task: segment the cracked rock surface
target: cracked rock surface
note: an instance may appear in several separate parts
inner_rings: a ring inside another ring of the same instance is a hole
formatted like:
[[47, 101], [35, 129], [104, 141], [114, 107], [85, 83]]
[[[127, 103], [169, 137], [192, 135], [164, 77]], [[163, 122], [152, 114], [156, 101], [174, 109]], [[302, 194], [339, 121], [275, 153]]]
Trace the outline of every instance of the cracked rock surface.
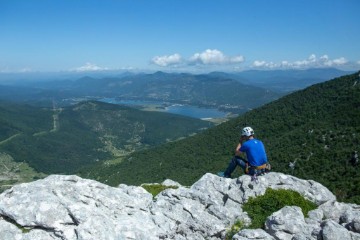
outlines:
[[168, 189], [162, 192], [155, 198], [142, 187], [129, 186], [122, 184], [117, 187], [111, 187], [95, 181], [81, 178], [76, 176], [52, 175], [44, 179], [29, 183], [17, 185], [0, 195], [0, 239], [41, 239], [85, 240], [92, 239], [216, 239], [224, 239], [227, 229], [238, 219], [248, 223], [252, 220], [242, 210], [242, 205], [251, 197], [263, 195], [267, 188], [280, 189], [293, 189], [320, 207], [309, 214], [308, 218], [304, 217], [298, 207], [291, 206], [286, 207], [271, 215], [267, 220], [265, 229], [248, 229], [240, 231], [233, 239], [315, 239], [319, 238], [330, 239], [334, 232], [340, 232], [344, 239], [359, 239], [360, 221], [360, 209], [358, 205], [340, 203], [336, 202], [335, 196], [326, 188], [319, 183], [309, 180], [304, 180], [288, 175], [273, 172], [259, 177], [259, 183], [252, 182], [250, 176], [242, 176], [237, 179], [221, 178], [215, 175], [207, 173], [189, 188], [182, 186], [175, 182], [168, 180], [164, 184], [178, 185], [179, 189]]

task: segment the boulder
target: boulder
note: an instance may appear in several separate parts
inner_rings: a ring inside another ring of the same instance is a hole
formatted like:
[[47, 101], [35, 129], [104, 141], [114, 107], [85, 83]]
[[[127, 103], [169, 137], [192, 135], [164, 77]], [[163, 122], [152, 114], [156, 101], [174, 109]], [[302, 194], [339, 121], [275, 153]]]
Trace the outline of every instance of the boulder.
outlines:
[[321, 236], [323, 240], [336, 240], [340, 239], [345, 240], [352, 240], [352, 238], [351, 234], [347, 229], [340, 225], [336, 222], [330, 219], [325, 221], [324, 221], [322, 225], [322, 230], [321, 232], [322, 236]]
[[306, 223], [301, 208], [294, 206], [286, 206], [268, 217], [265, 223], [265, 229], [269, 234], [273, 236], [277, 239], [287, 239], [292, 240], [296, 235], [298, 239], [300, 235], [308, 239], [311, 239], [312, 237], [313, 226]]
[[244, 229], [246, 230], [242, 230], [233, 236], [232, 240], [249, 240], [253, 239], [260, 240], [274, 240], [276, 239], [262, 229]]

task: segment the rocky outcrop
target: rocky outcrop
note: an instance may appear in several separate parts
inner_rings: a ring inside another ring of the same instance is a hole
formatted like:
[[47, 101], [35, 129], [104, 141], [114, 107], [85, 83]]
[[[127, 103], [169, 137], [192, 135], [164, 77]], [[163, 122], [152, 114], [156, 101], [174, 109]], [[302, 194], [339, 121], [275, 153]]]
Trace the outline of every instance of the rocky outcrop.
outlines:
[[110, 239], [224, 239], [226, 231], [235, 221], [239, 219], [247, 223], [251, 221], [246, 212], [242, 212], [242, 205], [251, 197], [263, 195], [267, 188], [280, 189], [291, 189], [297, 191], [306, 198], [316, 203], [319, 207], [309, 213], [309, 217], [305, 218], [299, 208], [295, 206], [289, 206], [282, 209], [268, 217], [265, 229], [248, 229], [240, 231], [233, 239], [335, 239], [334, 232], [339, 232], [343, 239], [360, 239], [360, 210], [359, 205], [339, 203], [328, 189], [316, 182], [278, 173], [270, 173], [260, 177], [258, 182], [251, 181], [251, 176], [242, 176], [237, 179], [221, 178], [212, 174], [206, 174], [198, 181], [190, 187], [184, 187], [175, 182], [168, 180], [163, 184], [178, 185], [178, 189], [168, 189], [162, 192], [155, 198], [141, 187], [129, 186], [122, 184], [115, 188], [93, 181], [74, 176], [53, 175], [41, 180], [15, 186], [0, 195], [0, 239]]

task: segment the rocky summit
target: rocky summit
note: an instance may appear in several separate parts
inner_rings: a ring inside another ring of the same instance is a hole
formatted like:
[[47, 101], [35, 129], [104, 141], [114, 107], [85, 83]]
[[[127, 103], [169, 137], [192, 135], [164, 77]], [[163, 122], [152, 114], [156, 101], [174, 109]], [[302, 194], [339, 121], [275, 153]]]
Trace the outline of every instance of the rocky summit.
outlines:
[[29, 183], [17, 185], [0, 194], [0, 239], [32, 240], [53, 239], [71, 240], [76, 239], [86, 240], [137, 239], [224, 239], [226, 232], [238, 218], [247, 224], [251, 221], [246, 212], [242, 211], [242, 205], [251, 197], [263, 195], [267, 188], [278, 189], [290, 189], [298, 192], [307, 199], [317, 204], [317, 209], [310, 211], [306, 218], [298, 206], [287, 206], [274, 213], [267, 218], [264, 229], [245, 229], [234, 235], [233, 239], [354, 239], [360, 239], [360, 206], [353, 204], [348, 204], [337, 202], [335, 196], [325, 187], [318, 183], [311, 180], [304, 180], [288, 175], [272, 172], [258, 178], [257, 182], [251, 180], [250, 176], [243, 175], [237, 179], [227, 179], [208, 173], [190, 187], [182, 186], [175, 182], [168, 180], [162, 184], [179, 185], [177, 189], [167, 189], [158, 194], [155, 198], [142, 187], [129, 186], [121, 184], [117, 187], [111, 187], [93, 180], [83, 179], [76, 176], [52, 175], [44, 179]]

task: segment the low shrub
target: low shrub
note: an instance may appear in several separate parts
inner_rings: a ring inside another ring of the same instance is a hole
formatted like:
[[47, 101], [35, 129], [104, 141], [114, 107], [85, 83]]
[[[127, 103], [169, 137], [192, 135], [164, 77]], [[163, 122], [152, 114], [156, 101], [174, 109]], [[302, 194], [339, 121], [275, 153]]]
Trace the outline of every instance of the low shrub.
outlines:
[[243, 210], [247, 212], [252, 221], [251, 225], [248, 227], [254, 229], [259, 228], [263, 228], [266, 218], [275, 212], [286, 206], [297, 206], [301, 208], [305, 217], [309, 211], [314, 209], [318, 206], [316, 204], [306, 199], [297, 192], [292, 190], [280, 189], [276, 190], [268, 188], [264, 195], [254, 198], [250, 198], [243, 206]]

